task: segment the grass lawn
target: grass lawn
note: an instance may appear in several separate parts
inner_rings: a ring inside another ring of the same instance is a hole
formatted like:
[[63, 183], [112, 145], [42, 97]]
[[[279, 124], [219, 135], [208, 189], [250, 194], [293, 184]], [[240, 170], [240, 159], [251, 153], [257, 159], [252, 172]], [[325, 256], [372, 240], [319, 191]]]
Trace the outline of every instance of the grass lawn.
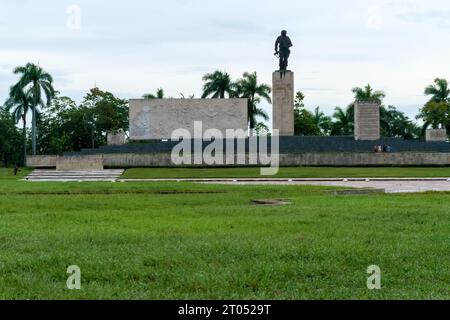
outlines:
[[0, 184], [5, 181], [7, 180], [9, 181], [13, 181], [22, 178], [30, 173], [31, 173], [32, 170], [28, 169], [20, 169], [19, 173], [18, 171], [18, 176], [14, 176], [14, 168], [0, 168]]
[[[0, 299], [295, 299], [450, 299], [450, 224], [450, 193], [391, 195], [333, 196], [327, 193], [330, 188], [297, 186], [237, 186], [197, 185], [185, 183], [35, 183], [15, 181], [5, 175], [8, 171], [0, 170]], [[382, 272], [382, 291], [369, 291], [366, 286], [368, 265], [380, 265]], [[82, 273], [82, 289], [77, 291], [66, 290], [67, 270], [68, 265], [79, 265]], [[280, 207], [258, 207], [250, 205], [251, 199], [270, 199], [274, 198], [290, 199], [292, 205]]]
[[[352, 178], [403, 177], [450, 177], [450, 167], [283, 167], [274, 178]], [[128, 179], [154, 179], [171, 178], [175, 179], [190, 178], [261, 178], [260, 168], [243, 167], [241, 168], [143, 168], [129, 169], [124, 173], [123, 178]]]

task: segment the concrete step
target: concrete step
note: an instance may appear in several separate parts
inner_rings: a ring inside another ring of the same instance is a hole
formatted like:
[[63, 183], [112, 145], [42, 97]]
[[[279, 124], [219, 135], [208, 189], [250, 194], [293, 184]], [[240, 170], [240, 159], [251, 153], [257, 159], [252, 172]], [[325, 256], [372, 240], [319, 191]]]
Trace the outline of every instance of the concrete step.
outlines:
[[91, 171], [67, 171], [45, 170], [39, 170], [34, 170], [31, 174], [26, 177], [25, 180], [30, 181], [48, 182], [51, 181], [65, 182], [74, 181], [117, 181], [123, 174], [124, 170], [120, 169], [115, 170]]

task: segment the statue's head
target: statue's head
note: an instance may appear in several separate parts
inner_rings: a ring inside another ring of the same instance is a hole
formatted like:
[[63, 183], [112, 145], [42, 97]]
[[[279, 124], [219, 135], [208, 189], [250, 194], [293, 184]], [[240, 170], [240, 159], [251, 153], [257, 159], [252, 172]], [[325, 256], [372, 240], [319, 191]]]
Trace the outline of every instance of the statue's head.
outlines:
[[287, 36], [287, 31], [285, 30], [284, 29], [281, 33], [282, 36]]

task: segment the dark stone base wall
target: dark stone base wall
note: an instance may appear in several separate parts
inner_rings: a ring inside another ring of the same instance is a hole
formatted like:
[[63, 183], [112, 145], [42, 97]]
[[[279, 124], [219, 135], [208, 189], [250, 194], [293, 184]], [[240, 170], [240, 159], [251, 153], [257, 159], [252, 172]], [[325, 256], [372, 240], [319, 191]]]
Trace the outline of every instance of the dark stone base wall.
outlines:
[[[373, 152], [375, 145], [390, 145], [393, 153], [414, 152], [450, 153], [450, 143], [442, 142], [426, 142], [423, 140], [407, 140], [396, 138], [387, 138], [374, 141], [355, 141], [353, 137], [280, 137], [279, 144], [279, 150], [280, 154], [301, 153], [368, 153]], [[106, 154], [149, 154], [170, 153], [179, 142], [169, 141], [146, 141], [141, 143], [130, 143], [119, 146], [104, 146], [97, 149], [85, 149], [78, 153], [67, 153], [64, 155], [78, 155], [83, 154], [87, 155]], [[245, 148], [248, 153], [249, 147], [249, 139], [239, 141], [245, 143]], [[202, 141], [203, 149], [212, 142]], [[228, 140], [222, 140], [225, 152]], [[268, 142], [268, 150], [271, 150], [271, 140], [269, 137]], [[231, 143], [237, 146], [238, 140], [232, 140]], [[192, 147], [194, 147], [195, 140], [191, 140]]]
[[[280, 166], [381, 166], [445, 166], [450, 165], [450, 153], [359, 153], [304, 153], [300, 154], [280, 154]], [[171, 160], [171, 156], [168, 152], [164, 154], [107, 154], [103, 155], [103, 163], [105, 167], [117, 168], [130, 167], [169, 167], [174, 166]]]
[[[336, 166], [340, 167], [363, 166], [450, 166], [450, 153], [429, 153], [407, 152], [405, 153], [316, 153], [280, 154], [280, 166]], [[176, 166], [172, 162], [170, 153], [144, 154], [131, 153], [121, 154], [120, 153], [97, 155], [102, 158], [104, 168], [111, 168], [155, 167], [172, 167]], [[56, 167], [57, 159], [51, 156], [37, 156], [33, 157], [29, 157], [27, 163], [28, 167], [45, 168]], [[83, 164], [84, 158], [89, 162], [91, 157], [81, 155], [78, 162]], [[196, 165], [182, 165], [187, 167]]]
[[[395, 138], [382, 139], [375, 141], [355, 141], [353, 137], [279, 137], [280, 166], [443, 166], [450, 165], [450, 143], [444, 142], [426, 142], [422, 140], [406, 140]], [[168, 167], [173, 166], [171, 159], [171, 151], [180, 142], [170, 141], [148, 141], [139, 143], [133, 143], [117, 146], [105, 146], [98, 149], [85, 149], [80, 152], [63, 154], [67, 158], [76, 165], [80, 159], [80, 167], [86, 167], [83, 162], [92, 162], [92, 157], [98, 156], [102, 157], [104, 166], [114, 168], [141, 167]], [[48, 167], [55, 167], [66, 160], [56, 156], [30, 156], [27, 161], [28, 166], [41, 168]], [[373, 153], [375, 145], [383, 145], [390, 146], [391, 153]], [[222, 140], [224, 153], [229, 143], [239, 145], [237, 140]], [[245, 144], [245, 148], [249, 153], [249, 139], [239, 140], [239, 142]], [[200, 141], [204, 149], [212, 142]], [[198, 141], [191, 140], [192, 150]], [[271, 141], [269, 138], [268, 145], [269, 154], [271, 151]]]

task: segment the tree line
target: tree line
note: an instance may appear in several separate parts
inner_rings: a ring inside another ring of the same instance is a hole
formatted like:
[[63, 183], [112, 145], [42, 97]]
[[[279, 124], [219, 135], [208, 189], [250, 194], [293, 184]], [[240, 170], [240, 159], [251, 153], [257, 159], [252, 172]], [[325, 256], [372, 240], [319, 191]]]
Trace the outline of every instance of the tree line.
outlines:
[[[5, 166], [9, 163], [24, 165], [26, 154], [60, 154], [64, 152], [75, 152], [85, 148], [96, 148], [106, 144], [108, 132], [114, 132], [120, 130], [128, 131], [128, 101], [115, 97], [112, 93], [93, 87], [85, 96], [79, 105], [68, 96], [63, 96], [55, 89], [52, 76], [41, 67], [32, 63], [14, 68], [14, 72], [20, 79], [10, 88], [8, 98], [0, 109], [0, 159]], [[422, 137], [426, 128], [446, 128], [450, 133], [450, 89], [446, 79], [436, 79], [434, 84], [425, 89], [425, 94], [431, 98], [421, 109], [416, 119], [423, 119], [424, 126], [420, 127], [394, 106], [383, 106], [385, 93], [374, 89], [369, 85], [363, 88], [353, 88], [355, 101], [378, 102], [381, 106], [381, 128], [383, 136], [413, 139]], [[259, 135], [269, 134], [269, 129], [265, 123], [270, 117], [260, 106], [261, 101], [271, 102], [271, 87], [267, 84], [259, 83], [257, 73], [244, 73], [241, 78], [234, 81], [228, 72], [215, 71], [203, 76], [204, 83], [201, 98], [221, 99], [228, 98], [248, 98], [248, 125], [253, 133]], [[305, 108], [303, 92], [297, 92], [295, 99], [294, 117], [296, 135], [337, 136], [353, 135], [354, 126], [354, 103], [350, 104], [347, 108], [336, 107], [335, 112], [332, 116], [325, 115], [318, 107], [312, 112]], [[165, 99], [164, 89], [160, 88], [156, 92], [143, 95], [145, 99]], [[27, 118], [31, 113], [31, 129], [28, 125]], [[21, 122], [21, 128], [16, 127]], [[194, 94], [187, 98], [194, 98]]]
[[[352, 89], [355, 101], [364, 102], [376, 102], [381, 106], [380, 113], [380, 119], [381, 135], [385, 137], [397, 137], [407, 139], [417, 139], [425, 136], [425, 131], [429, 128], [437, 129], [444, 128], [450, 133], [450, 92], [449, 85], [447, 80], [438, 78], [434, 80], [434, 84], [427, 87], [424, 92], [426, 96], [430, 96], [430, 100], [420, 109], [416, 119], [424, 122], [423, 126], [418, 125], [406, 115], [395, 107], [391, 105], [386, 107], [383, 102], [386, 95], [383, 91], [375, 90], [369, 85], [363, 88], [357, 87]], [[344, 136], [353, 135], [354, 131], [354, 103], [349, 104], [346, 108], [336, 107], [332, 117], [325, 115], [318, 106], [313, 112], [306, 109], [304, 105], [304, 96], [302, 92], [297, 92], [295, 100], [294, 118], [295, 120], [295, 131], [296, 135], [312, 136]]]

